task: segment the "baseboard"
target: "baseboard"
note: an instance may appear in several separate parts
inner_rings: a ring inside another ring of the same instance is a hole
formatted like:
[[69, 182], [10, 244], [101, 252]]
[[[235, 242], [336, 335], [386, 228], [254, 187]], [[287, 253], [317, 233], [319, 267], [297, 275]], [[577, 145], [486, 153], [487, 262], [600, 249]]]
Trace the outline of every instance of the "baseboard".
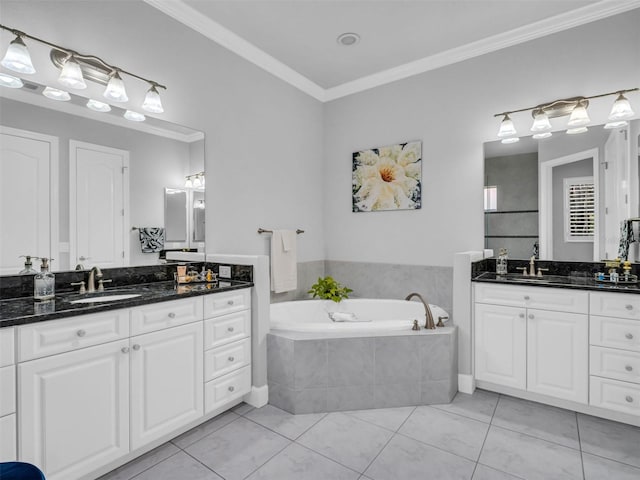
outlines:
[[259, 387], [253, 386], [252, 385], [251, 392], [244, 396], [244, 402], [254, 407], [259, 408], [267, 404], [268, 402], [268, 385], [264, 385]]
[[474, 392], [476, 386], [474, 377], [472, 375], [464, 374], [458, 374], [458, 390], [463, 393], [470, 394]]

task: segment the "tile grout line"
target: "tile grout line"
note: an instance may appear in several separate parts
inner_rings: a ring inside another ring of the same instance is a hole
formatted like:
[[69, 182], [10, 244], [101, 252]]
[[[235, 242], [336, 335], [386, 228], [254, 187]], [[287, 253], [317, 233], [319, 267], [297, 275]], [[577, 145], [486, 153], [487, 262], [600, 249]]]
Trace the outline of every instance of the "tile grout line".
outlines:
[[404, 437], [412, 441], [417, 442], [421, 444], [438, 450], [465, 460], [472, 463], [477, 463], [467, 457], [461, 455], [457, 453], [452, 452], [443, 448], [423, 441], [399, 432], [394, 435], [399, 435]]
[[581, 465], [582, 471], [582, 476], [583, 480], [586, 479], [585, 473], [584, 462], [584, 458], [582, 448], [580, 432], [578, 420], [577, 412], [574, 412], [575, 415], [576, 427], [578, 438], [578, 443], [580, 454]]
[[[242, 478], [245, 479], [249, 477], [266, 465], [277, 456], [291, 445], [294, 443], [288, 439], [286, 439], [290, 442], [282, 448], [280, 449], [271, 456], [263, 463], [253, 470], [247, 475]], [[285, 438], [287, 437], [282, 437]]]
[[[165, 458], [157, 462], [145, 469], [134, 475], [135, 476], [128, 477], [128, 480], [133, 480], [147, 471], [153, 468], [166, 460], [167, 460], [173, 457], [178, 454], [182, 451], [179, 447], [175, 447], [179, 449], [177, 451]], [[110, 471], [107, 475], [111, 473]]]
[[[477, 457], [471, 477], [472, 480], [475, 473], [481, 456], [488, 437], [489, 433], [493, 424], [489, 423], [488, 426], [487, 430]], [[496, 405], [492, 414], [491, 420], [493, 420], [493, 415], [495, 415], [495, 411], [497, 408], [498, 403], [500, 399], [500, 397], [498, 397], [498, 402], [497, 400]]]
[[348, 466], [344, 465], [338, 461], [327, 456], [320, 452], [318, 452], [310, 447], [304, 445], [297, 442], [297, 441], [293, 441], [294, 444], [312, 452], [321, 456], [332, 462], [345, 468], [362, 476], [364, 474], [361, 472], [359, 472], [353, 468]]
[[581, 451], [579, 447], [577, 448], [572, 447], [550, 440], [536, 436], [532, 434], [523, 432], [499, 425], [493, 424], [489, 426], [493, 427], [515, 433], [526, 436], [533, 439], [544, 442], [552, 444], [555, 446], [563, 447], [569, 449], [573, 451]]
[[224, 477], [220, 474], [207, 465], [205, 464], [197, 458], [192, 455], [188, 452], [184, 450], [182, 450], [184, 453], [197, 462], [202, 465], [208, 470], [212, 472], [217, 476], [218, 476], [224, 480], [225, 480], [225, 477]]
[[[177, 437], [168, 441], [178, 448], [182, 450], [191, 446], [206, 438], [231, 424], [239, 419], [245, 417], [235, 414], [237, 418], [233, 418], [230, 422], [213, 431], [208, 433], [202, 437], [190, 443], [183, 448], [173, 442]], [[179, 435], [179, 437], [191, 431], [191, 429], [183, 434]], [[219, 415], [210, 419], [212, 420], [217, 419]], [[197, 425], [194, 429], [198, 428]], [[227, 413], [226, 411], [222, 414]], [[207, 423], [209, 422], [204, 422]]]
[[[366, 410], [368, 409], [358, 410], [351, 410], [339, 412], [331, 412], [334, 413], [342, 413], [349, 416], [368, 423], [377, 427], [382, 428], [393, 433], [397, 433], [414, 411], [418, 407], [412, 405], [412, 410], [405, 419], [396, 430], [382, 426], [366, 419], [361, 418], [357, 416], [354, 412]], [[380, 409], [405, 408], [405, 407], [384, 407]], [[372, 410], [378, 410], [377, 408]]]

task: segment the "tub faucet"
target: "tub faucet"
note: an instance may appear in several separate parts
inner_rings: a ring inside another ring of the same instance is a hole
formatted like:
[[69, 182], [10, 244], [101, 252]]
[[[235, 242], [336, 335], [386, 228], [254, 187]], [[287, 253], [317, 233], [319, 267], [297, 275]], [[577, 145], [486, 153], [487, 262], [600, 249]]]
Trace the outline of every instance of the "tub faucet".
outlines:
[[414, 292], [408, 295], [405, 299], [407, 301], [416, 296], [423, 304], [425, 309], [425, 314], [426, 320], [424, 328], [427, 329], [436, 329], [434, 322], [432, 313], [428, 304], [419, 293]]
[[87, 292], [91, 293], [96, 291], [96, 285], [95, 278], [101, 279], [103, 275], [100, 268], [97, 266], [95, 266], [91, 269], [88, 280]]

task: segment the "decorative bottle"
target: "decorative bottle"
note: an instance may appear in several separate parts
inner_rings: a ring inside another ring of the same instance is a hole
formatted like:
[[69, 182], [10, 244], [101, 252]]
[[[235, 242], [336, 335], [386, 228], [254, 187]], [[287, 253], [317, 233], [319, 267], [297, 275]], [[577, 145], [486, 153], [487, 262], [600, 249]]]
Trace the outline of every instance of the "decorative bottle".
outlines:
[[507, 249], [503, 248], [501, 248], [499, 252], [499, 255], [496, 262], [496, 273], [499, 275], [506, 275], [507, 273]]
[[41, 258], [42, 263], [40, 272], [34, 276], [34, 301], [45, 301], [53, 299], [55, 296], [55, 275], [49, 271], [49, 258]]

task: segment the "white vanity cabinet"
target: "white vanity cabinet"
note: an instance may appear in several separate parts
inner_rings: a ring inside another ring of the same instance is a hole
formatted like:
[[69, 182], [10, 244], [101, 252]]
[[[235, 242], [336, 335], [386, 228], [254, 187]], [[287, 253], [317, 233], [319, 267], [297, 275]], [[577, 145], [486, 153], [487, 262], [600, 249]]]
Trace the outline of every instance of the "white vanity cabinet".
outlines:
[[474, 287], [475, 376], [477, 380], [581, 403], [588, 403], [588, 293], [563, 289], [517, 286], [482, 283], [476, 283]]
[[15, 461], [17, 457], [16, 417], [15, 364], [14, 341], [15, 327], [9, 327], [0, 330], [0, 462]]

